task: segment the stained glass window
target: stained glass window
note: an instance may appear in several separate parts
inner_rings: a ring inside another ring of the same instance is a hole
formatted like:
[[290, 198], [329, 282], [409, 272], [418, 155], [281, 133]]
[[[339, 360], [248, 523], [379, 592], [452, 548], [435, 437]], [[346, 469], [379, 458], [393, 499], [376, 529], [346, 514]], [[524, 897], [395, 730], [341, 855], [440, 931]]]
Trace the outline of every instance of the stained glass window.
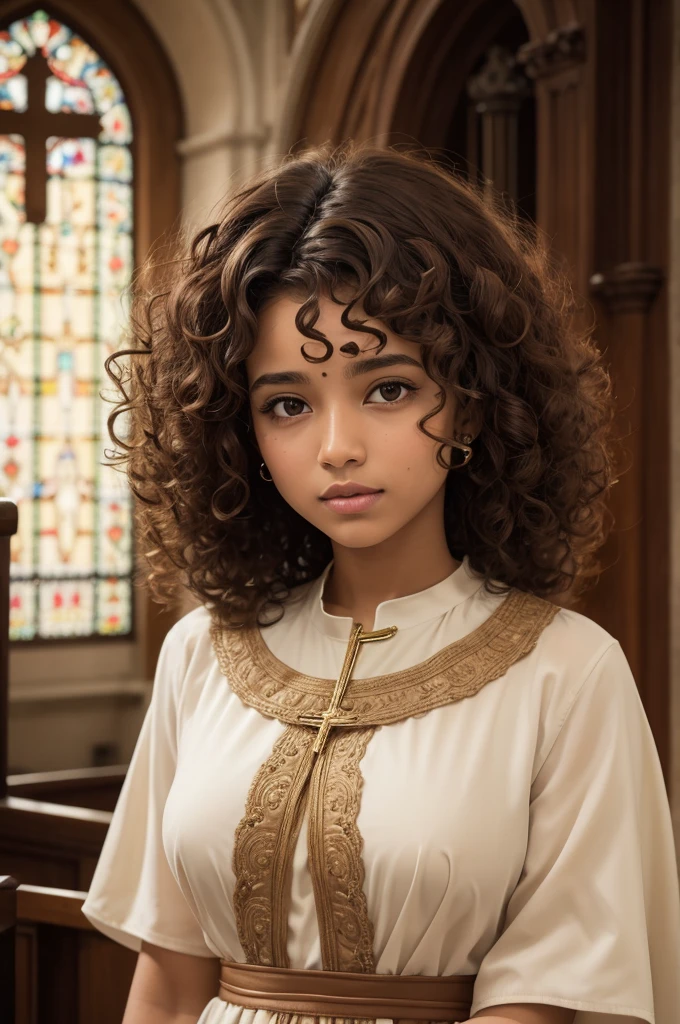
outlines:
[[0, 494], [17, 502], [20, 526], [10, 545], [10, 639], [20, 640], [123, 635], [131, 632], [133, 608], [132, 561], [132, 503], [124, 475], [106, 462], [105, 449], [112, 447], [105, 424], [112, 407], [100, 394], [111, 396], [113, 387], [104, 369], [104, 359], [120, 345], [133, 262], [131, 119], [120, 85], [109, 67], [84, 39], [40, 9], [0, 30]]

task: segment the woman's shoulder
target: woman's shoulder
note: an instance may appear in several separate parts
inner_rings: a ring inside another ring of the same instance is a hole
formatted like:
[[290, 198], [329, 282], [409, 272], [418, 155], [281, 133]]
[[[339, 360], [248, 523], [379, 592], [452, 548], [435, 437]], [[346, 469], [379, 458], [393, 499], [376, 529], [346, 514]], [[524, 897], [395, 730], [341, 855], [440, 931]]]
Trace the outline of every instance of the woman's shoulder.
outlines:
[[598, 623], [586, 615], [571, 608], [558, 606], [558, 610], [541, 636], [541, 645], [544, 652], [583, 671], [589, 671], [612, 646], [618, 645], [617, 639]]
[[[164, 640], [164, 646], [178, 652], [189, 653], [194, 650], [211, 648], [213, 627], [220, 629], [218, 617], [208, 604], [201, 604], [182, 615], [169, 629]], [[270, 631], [282, 628], [289, 630], [300, 613], [304, 614], [305, 603], [304, 598], [315, 581], [309, 581], [290, 589], [285, 601], [265, 607], [261, 614], [262, 626]], [[223, 630], [229, 630], [226, 625]]]
[[557, 612], [542, 632], [535, 647], [535, 694], [547, 719], [554, 717], [557, 723], [562, 723], [579, 694], [586, 694], [595, 687], [611, 690], [612, 700], [622, 699], [623, 691], [635, 686], [626, 657], [618, 640], [598, 623], [586, 615], [571, 608], [560, 606]]
[[196, 668], [196, 661], [210, 661], [212, 657], [212, 647], [210, 630], [213, 618], [207, 606], [201, 605], [183, 614], [169, 629], [164, 638], [161, 653], [163, 659], [177, 669], [181, 666], [185, 673], [191, 663]]
[[203, 638], [209, 631], [213, 618], [207, 606], [202, 604], [185, 613], [171, 626], [166, 635], [166, 642], [172, 645], [180, 645], [189, 641]]
[[637, 688], [622, 647], [616, 638], [593, 619], [571, 608], [558, 606], [557, 611], [542, 631], [527, 663], [528, 671], [523, 671], [521, 661], [514, 668], [514, 680], [521, 680], [522, 685], [512, 689], [536, 728], [536, 744], [532, 781], [561, 732], [567, 729], [577, 707], [584, 704], [593, 708], [593, 715], [635, 718], [640, 713]]
[[[474, 595], [474, 601], [483, 603], [489, 616], [499, 611], [510, 634], [514, 637], [526, 635], [533, 639], [532, 649], [537, 652], [539, 665], [549, 668], [558, 663], [571, 677], [580, 675], [587, 671], [613, 646], [618, 644], [616, 638], [590, 617], [556, 601], [514, 588], [504, 593], [487, 592], [483, 586]], [[502, 609], [503, 604], [508, 608], [504, 617]]]

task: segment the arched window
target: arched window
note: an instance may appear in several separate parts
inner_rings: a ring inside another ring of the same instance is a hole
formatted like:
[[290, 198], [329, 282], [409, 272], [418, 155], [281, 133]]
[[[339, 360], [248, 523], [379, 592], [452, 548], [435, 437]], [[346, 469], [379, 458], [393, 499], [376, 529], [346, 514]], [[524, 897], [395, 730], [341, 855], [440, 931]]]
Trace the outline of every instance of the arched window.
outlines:
[[123, 475], [106, 464], [104, 449], [111, 446], [105, 423], [110, 407], [99, 395], [110, 391], [103, 360], [118, 346], [126, 312], [126, 289], [133, 269], [133, 192], [132, 123], [125, 96], [113, 71], [85, 39], [41, 9], [0, 30], [0, 494], [11, 497], [19, 507], [19, 528], [11, 547], [10, 640], [24, 640], [125, 635], [131, 633], [133, 617], [132, 501]]

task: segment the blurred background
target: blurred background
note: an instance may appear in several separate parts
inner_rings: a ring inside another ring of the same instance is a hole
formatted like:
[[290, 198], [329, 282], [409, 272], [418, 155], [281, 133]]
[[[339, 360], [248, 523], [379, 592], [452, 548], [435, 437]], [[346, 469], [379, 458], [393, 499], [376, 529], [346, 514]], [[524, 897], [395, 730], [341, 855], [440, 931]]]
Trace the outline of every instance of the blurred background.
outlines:
[[576, 606], [619, 638], [632, 665], [669, 786], [676, 823], [680, 818], [680, 391], [678, 278], [680, 254], [680, 0], [190, 0], [68, 0], [43, 6], [0, 0], [0, 494], [19, 506], [18, 528], [9, 541], [9, 677], [0, 688], [10, 793], [96, 807], [110, 807], [148, 703], [158, 650], [169, 625], [193, 605], [189, 596], [168, 614], [132, 583], [134, 505], [122, 475], [101, 464], [108, 448], [105, 357], [117, 348], [125, 322], [131, 276], [155, 245], [180, 226], [194, 231], [211, 221], [216, 204], [246, 177], [292, 149], [349, 138], [421, 146], [468, 178], [501, 192], [525, 220], [543, 232], [581, 299], [583, 323], [592, 323], [615, 383], [627, 467], [611, 497], [617, 526], [604, 552], [600, 583]]

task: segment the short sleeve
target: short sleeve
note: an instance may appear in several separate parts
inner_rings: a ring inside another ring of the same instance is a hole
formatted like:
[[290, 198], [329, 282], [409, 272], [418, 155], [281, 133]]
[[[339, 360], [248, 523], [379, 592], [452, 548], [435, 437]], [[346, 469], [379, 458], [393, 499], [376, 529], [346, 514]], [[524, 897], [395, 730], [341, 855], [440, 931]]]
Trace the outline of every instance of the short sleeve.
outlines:
[[82, 908], [84, 914], [97, 929], [128, 948], [140, 952], [142, 940], [173, 951], [202, 956], [216, 956], [206, 943], [198, 919], [171, 870], [164, 850], [162, 832], [163, 812], [175, 771], [178, 735], [178, 708], [185, 663], [183, 619], [166, 634], [158, 659], [151, 699], [104, 843], [87, 897]]
[[630, 668], [618, 642], [608, 647], [568, 705], [555, 740], [531, 787], [528, 846], [520, 879], [507, 904], [503, 930], [482, 961], [475, 984], [471, 1016], [484, 1007], [514, 1002], [551, 1004], [576, 1009], [574, 1024], [622, 1024], [627, 1017], [655, 1024], [676, 1024], [680, 1017], [680, 897], [670, 810], [657, 750]]

